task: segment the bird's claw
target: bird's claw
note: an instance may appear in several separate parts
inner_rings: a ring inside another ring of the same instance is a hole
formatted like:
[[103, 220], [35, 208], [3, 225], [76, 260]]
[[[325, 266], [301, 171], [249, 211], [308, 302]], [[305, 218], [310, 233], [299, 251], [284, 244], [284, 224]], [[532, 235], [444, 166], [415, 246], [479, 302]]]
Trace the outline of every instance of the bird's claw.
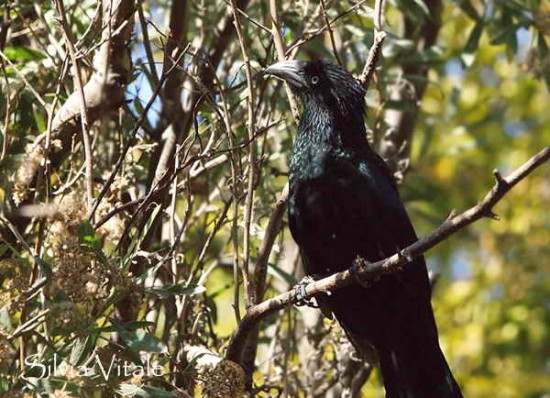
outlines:
[[315, 279], [312, 278], [306, 275], [294, 288], [295, 294], [295, 306], [307, 306], [313, 308], [320, 308], [311, 298], [307, 298], [306, 286]]
[[368, 263], [365, 259], [359, 256], [357, 256], [353, 261], [351, 266], [350, 271], [357, 283], [366, 288], [370, 287], [370, 284], [362, 279], [359, 274], [359, 271], [367, 265]]

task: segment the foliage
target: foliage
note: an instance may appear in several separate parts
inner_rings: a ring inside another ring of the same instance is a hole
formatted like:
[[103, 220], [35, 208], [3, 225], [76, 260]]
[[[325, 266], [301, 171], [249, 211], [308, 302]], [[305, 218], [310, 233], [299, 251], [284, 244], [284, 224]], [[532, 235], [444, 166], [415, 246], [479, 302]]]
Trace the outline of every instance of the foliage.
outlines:
[[[272, 30], [272, 1], [129, 2], [135, 25], [128, 48], [111, 49], [111, 64], [131, 53], [132, 65], [116, 70], [115, 79], [126, 101], [114, 104], [104, 96], [96, 109], [88, 96], [93, 173], [86, 172], [78, 97], [78, 86], [56, 5], [22, 0], [5, 4], [0, 10], [0, 182], [0, 397], [215, 396], [242, 393], [242, 384], [226, 386], [227, 379], [241, 381], [241, 369], [225, 359], [202, 365], [200, 356], [191, 357], [189, 347], [202, 346], [221, 357], [238, 320], [257, 299], [251, 295], [268, 235], [278, 229], [269, 223], [275, 203], [285, 185], [295, 123], [282, 84], [263, 79], [261, 69], [277, 59], [276, 33], [281, 34], [288, 54], [304, 59], [337, 58], [359, 76], [373, 38], [373, 1], [326, 1], [326, 19], [319, 2], [280, 2], [277, 7], [279, 25]], [[454, 209], [462, 210], [476, 203], [493, 184], [491, 169], [509, 172], [550, 142], [550, 7], [543, 1], [389, 0], [384, 28], [388, 34], [374, 84], [368, 92], [367, 122], [373, 143], [402, 179], [401, 191], [419, 235], [426, 235]], [[428, 255], [429, 268], [441, 275], [434, 291], [433, 303], [446, 356], [467, 397], [535, 398], [549, 395], [550, 319], [548, 308], [550, 251], [549, 172], [547, 164], [513, 190], [496, 209], [501, 221], [483, 220], [434, 248]], [[351, 390], [352, 352], [338, 327], [311, 309], [290, 309], [270, 316], [259, 329], [253, 393], [259, 396], [305, 397], [344, 396]], [[65, 1], [66, 16], [84, 84], [100, 74], [101, 50], [111, 42], [101, 39], [109, 20], [101, 4], [91, 1]], [[266, 297], [290, 289], [302, 275], [297, 252], [284, 220], [268, 259]], [[247, 64], [231, 17], [235, 3], [251, 68], [250, 87], [246, 76]], [[384, 396], [376, 370], [362, 389], [364, 397]], [[86, 187], [91, 187], [93, 200], [106, 190], [93, 217]], [[73, 127], [59, 122], [60, 114], [69, 114], [74, 103]], [[122, 166], [111, 181], [108, 177], [119, 160]]]

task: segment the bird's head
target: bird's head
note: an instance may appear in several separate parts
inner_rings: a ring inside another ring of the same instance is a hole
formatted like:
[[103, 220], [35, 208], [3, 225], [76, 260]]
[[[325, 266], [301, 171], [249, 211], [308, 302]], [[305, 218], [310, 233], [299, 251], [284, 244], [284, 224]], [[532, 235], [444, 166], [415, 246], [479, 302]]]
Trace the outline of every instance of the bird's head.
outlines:
[[275, 76], [287, 82], [295, 93], [300, 97], [306, 107], [310, 105], [320, 105], [332, 110], [339, 109], [343, 114], [354, 113], [362, 114], [365, 106], [364, 96], [365, 92], [360, 83], [347, 71], [342, 67], [325, 61], [309, 62], [297, 60], [277, 62], [265, 69], [264, 74]]

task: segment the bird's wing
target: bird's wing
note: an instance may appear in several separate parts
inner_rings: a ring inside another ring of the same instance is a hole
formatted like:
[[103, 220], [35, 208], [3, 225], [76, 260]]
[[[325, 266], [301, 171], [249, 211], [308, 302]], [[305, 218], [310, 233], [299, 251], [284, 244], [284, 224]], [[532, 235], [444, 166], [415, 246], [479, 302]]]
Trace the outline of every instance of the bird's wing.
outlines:
[[[377, 155], [373, 153], [362, 157], [357, 168], [350, 165], [350, 172], [356, 170], [363, 176], [368, 192], [365, 194], [374, 207], [374, 212], [377, 220], [375, 228], [377, 228], [377, 242], [383, 255], [380, 259], [388, 257], [405, 248], [417, 240], [417, 236], [399, 194], [392, 174], [384, 161]], [[422, 292], [430, 294], [429, 282], [424, 258], [420, 256], [406, 266], [404, 272], [399, 273], [396, 278], [408, 286], [412, 286], [415, 293]]]

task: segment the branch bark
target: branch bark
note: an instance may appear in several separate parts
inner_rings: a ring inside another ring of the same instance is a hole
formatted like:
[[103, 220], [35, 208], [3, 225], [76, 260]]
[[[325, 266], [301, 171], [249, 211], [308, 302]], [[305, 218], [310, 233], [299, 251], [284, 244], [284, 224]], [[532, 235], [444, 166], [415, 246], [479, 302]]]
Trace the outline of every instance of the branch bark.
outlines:
[[[103, 26], [101, 38], [101, 44], [94, 60], [94, 72], [89, 80], [83, 87], [83, 95], [86, 109], [84, 113], [88, 118], [88, 127], [92, 125], [95, 121], [119, 108], [124, 102], [125, 89], [131, 70], [131, 60], [128, 45], [133, 27], [133, 15], [135, 8], [134, 0], [103, 0]], [[81, 127], [82, 101], [82, 93], [77, 90], [71, 94], [53, 119], [51, 131], [51, 140], [59, 139], [62, 144], [60, 148], [51, 148], [49, 152], [53, 166], [57, 166], [71, 150], [71, 141]], [[18, 174], [25, 175], [25, 180], [20, 182], [27, 187], [31, 185], [40, 166], [39, 161], [31, 165], [24, 161]], [[46, 139], [46, 132], [35, 139], [34, 147], [44, 147]]]
[[[380, 139], [377, 149], [378, 154], [384, 159], [393, 172], [397, 182], [401, 183], [408, 168], [413, 135], [418, 115], [418, 109], [427, 85], [427, 78], [430, 66], [422, 64], [410, 64], [402, 67], [400, 76], [395, 83], [388, 88], [389, 100], [397, 102], [409, 101], [413, 103], [412, 109], [405, 110], [397, 109], [386, 109], [384, 116], [384, 121], [386, 126], [384, 135]], [[404, 16], [404, 30], [403, 37], [415, 43], [415, 52], [427, 51], [436, 44], [441, 24], [441, 16], [443, 8], [442, 0], [426, 0], [426, 4], [431, 14], [425, 18], [424, 23], [419, 26], [417, 22], [411, 20]], [[402, 57], [408, 57], [411, 53], [405, 53]]]
[[[537, 168], [550, 159], [550, 146], [548, 146], [511, 173], [506, 177], [502, 177], [496, 169], [493, 173], [497, 182], [480, 203], [458, 215], [451, 214], [436, 230], [397, 253], [383, 260], [370, 264], [365, 264], [358, 270], [357, 275], [364, 281], [371, 280], [381, 275], [396, 272], [416, 258], [461, 229], [484, 217], [495, 219], [493, 208], [512, 188]], [[242, 349], [249, 334], [258, 327], [258, 323], [267, 316], [296, 302], [296, 290], [293, 289], [263, 302], [248, 309], [232, 338], [226, 353], [226, 358], [241, 364]], [[356, 276], [351, 270], [346, 270], [307, 284], [301, 292], [305, 293], [305, 299], [353, 284]]]
[[88, 117], [88, 113], [82, 78], [77, 56], [73, 37], [66, 19], [65, 8], [62, 0], [55, 1], [59, 16], [57, 16], [62, 28], [67, 48], [68, 48], [73, 69], [73, 78], [76, 91], [78, 95], [78, 101], [80, 108], [80, 117], [86, 170], [86, 184], [87, 196], [88, 214], [91, 214], [91, 209], [93, 205], [93, 179], [92, 170], [93, 159], [90, 136]]
[[382, 51], [382, 46], [387, 34], [383, 30], [385, 19], [385, 8], [386, 0], [376, 0], [375, 4], [374, 23], [375, 27], [374, 32], [374, 39], [373, 44], [369, 51], [368, 57], [366, 63], [362, 72], [358, 79], [365, 89], [367, 89], [374, 74], [378, 60]]

